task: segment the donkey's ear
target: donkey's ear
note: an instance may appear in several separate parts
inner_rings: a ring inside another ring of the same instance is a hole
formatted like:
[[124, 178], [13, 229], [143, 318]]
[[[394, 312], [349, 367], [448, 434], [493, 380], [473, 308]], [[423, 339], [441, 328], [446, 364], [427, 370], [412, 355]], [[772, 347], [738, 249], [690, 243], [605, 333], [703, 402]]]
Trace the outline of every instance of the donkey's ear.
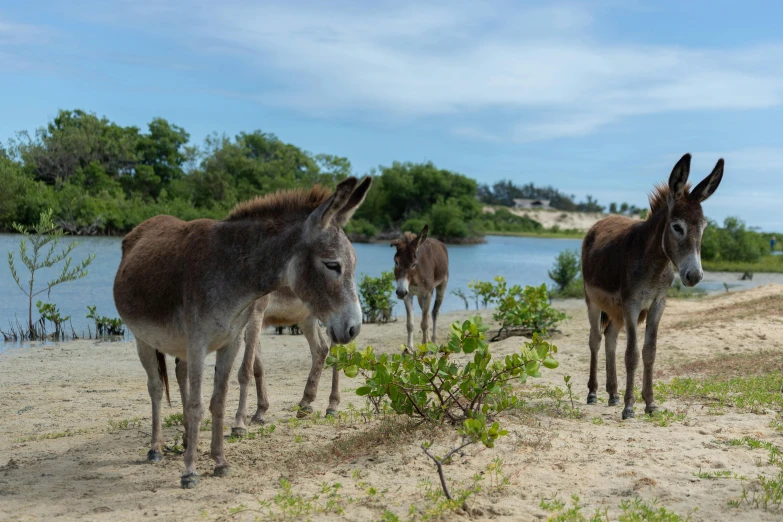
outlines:
[[414, 246], [414, 250], [418, 251], [419, 248], [423, 243], [426, 239], [428, 235], [428, 226], [426, 223], [423, 228], [416, 238], [415, 241]]
[[397, 247], [400, 245], [401, 241], [402, 240], [397, 239], [392, 241], [391, 240], [390, 246], [393, 247]]
[[724, 168], [724, 159], [720, 158], [717, 163], [710, 175], [709, 175], [697, 185], [695, 189], [690, 193], [689, 197], [701, 203], [710, 197], [718, 187], [722, 179]]
[[669, 182], [670, 193], [675, 201], [681, 197], [685, 189], [690, 170], [691, 156], [690, 154], [685, 154], [677, 163], [674, 167], [670, 175]]
[[311, 213], [309, 219], [316, 223], [322, 228], [328, 227], [335, 216], [346, 204], [350, 198], [357, 183], [356, 177], [349, 177], [338, 184], [334, 194]]
[[353, 191], [345, 204], [335, 217], [335, 221], [339, 226], [343, 226], [347, 223], [358, 208], [363, 202], [369, 190], [372, 183], [372, 179], [370, 176], [366, 176]]

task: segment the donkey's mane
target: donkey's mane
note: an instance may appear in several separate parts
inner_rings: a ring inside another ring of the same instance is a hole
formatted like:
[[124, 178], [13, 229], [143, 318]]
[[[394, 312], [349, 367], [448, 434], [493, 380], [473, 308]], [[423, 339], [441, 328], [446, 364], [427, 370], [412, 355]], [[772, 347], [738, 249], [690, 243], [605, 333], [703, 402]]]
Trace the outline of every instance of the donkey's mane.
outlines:
[[393, 241], [391, 244], [400, 247], [404, 247], [406, 246], [418, 237], [417, 234], [413, 233], [409, 231], [405, 231], [401, 236], [401, 237]]
[[[668, 204], [668, 200], [671, 196], [671, 189], [667, 183], [659, 183], [655, 185], [653, 192], [649, 196], [650, 211], [647, 217], [648, 219], [659, 210], [666, 208]], [[688, 196], [690, 192], [691, 186], [688, 182], [685, 186], [682, 196], [684, 198]]]
[[227, 216], [226, 221], [259, 220], [267, 220], [275, 222], [308, 215], [312, 212], [332, 195], [332, 190], [320, 185], [316, 185], [309, 189], [299, 189], [280, 191], [262, 196], [257, 196], [247, 201], [242, 202], [236, 205]]

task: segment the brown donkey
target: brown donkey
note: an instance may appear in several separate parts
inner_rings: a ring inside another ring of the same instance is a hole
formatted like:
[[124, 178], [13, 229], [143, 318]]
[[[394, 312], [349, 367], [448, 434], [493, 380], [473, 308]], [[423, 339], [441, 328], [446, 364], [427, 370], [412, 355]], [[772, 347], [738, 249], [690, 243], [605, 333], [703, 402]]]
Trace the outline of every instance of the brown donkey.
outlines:
[[234, 359], [241, 344], [254, 302], [283, 287], [287, 287], [326, 325], [329, 336], [337, 343], [347, 343], [359, 334], [362, 316], [354, 284], [355, 252], [341, 228], [362, 201], [371, 183], [367, 179], [360, 186], [352, 176], [337, 185], [336, 192], [313, 211], [308, 202], [323, 195], [323, 188], [281, 192], [259, 204], [253, 201], [239, 205], [224, 221], [202, 219], [186, 222], [170, 216], [157, 216], [138, 225], [123, 239], [122, 258], [114, 283], [114, 299], [119, 314], [136, 338], [138, 354], [148, 376], [148, 389], [152, 403], [152, 443], [147, 460], [159, 461], [162, 457], [161, 403], [164, 385], [168, 391], [164, 355], [172, 355], [180, 360], [176, 373], [184, 406], [185, 450], [185, 472], [180, 480], [183, 487], [193, 487], [198, 483], [197, 456], [199, 430], [203, 412], [201, 388], [206, 353], [216, 351], [214, 389], [210, 405], [212, 416], [211, 455], [216, 462], [215, 476], [225, 475], [230, 469], [223, 452], [223, 422], [228, 381]]
[[435, 300], [432, 310], [432, 341], [436, 342], [436, 327], [440, 308], [445, 295], [449, 275], [448, 268], [448, 254], [446, 246], [441, 241], [427, 237], [428, 227], [426, 224], [418, 236], [407, 231], [401, 239], [391, 242], [391, 247], [396, 247], [394, 275], [397, 283], [396, 293], [399, 298], [404, 300], [407, 318], [407, 347], [413, 348], [413, 295], [417, 296], [422, 313], [421, 327], [424, 344], [429, 340], [429, 326], [428, 322], [429, 308], [433, 293], [435, 289]]
[[645, 412], [651, 414], [657, 410], [653, 397], [652, 382], [658, 327], [665, 305], [666, 297], [674, 278], [673, 266], [677, 268], [682, 282], [687, 286], [695, 286], [703, 277], [700, 255], [702, 235], [706, 225], [701, 205], [719, 187], [725, 163], [721, 158], [711, 173], [691, 191], [688, 183], [691, 155], [686, 153], [672, 169], [668, 185], [658, 185], [650, 198], [650, 211], [646, 221], [639, 222], [620, 216], [610, 216], [596, 223], [587, 233], [582, 246], [582, 267], [590, 330], [589, 345], [591, 352], [588, 404], [597, 403], [597, 360], [602, 334], [605, 334], [607, 385], [610, 406], [619, 403], [615, 356], [618, 335], [624, 325], [627, 333], [625, 406], [622, 413], [622, 419], [634, 417], [634, 376], [638, 361], [637, 326], [646, 319], [646, 329], [642, 355], [644, 365], [642, 395], [646, 404]]

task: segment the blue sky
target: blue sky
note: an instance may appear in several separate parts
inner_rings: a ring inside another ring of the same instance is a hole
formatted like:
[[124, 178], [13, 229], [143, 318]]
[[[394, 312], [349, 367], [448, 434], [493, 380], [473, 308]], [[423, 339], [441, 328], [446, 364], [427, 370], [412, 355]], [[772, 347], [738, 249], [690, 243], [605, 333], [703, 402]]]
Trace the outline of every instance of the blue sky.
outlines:
[[430, 161], [488, 183], [501, 179], [553, 185], [580, 198], [590, 193], [604, 203], [625, 201], [642, 206], [653, 183], [666, 179], [674, 163], [684, 152], [692, 152], [694, 182], [707, 175], [720, 156], [726, 159], [725, 177], [717, 193], [705, 205], [706, 215], [719, 220], [737, 214], [750, 225], [783, 232], [783, 34], [780, 30], [783, 3], [776, 1], [677, 1], [503, 2], [315, 1], [87, 0], [78, 2], [25, 0], [0, 4], [0, 140], [44, 124], [61, 108], [83, 108], [123, 124], [143, 126], [157, 115], [184, 127], [199, 144], [208, 133], [261, 129], [315, 153], [324, 152], [349, 157], [357, 174], [393, 161]]

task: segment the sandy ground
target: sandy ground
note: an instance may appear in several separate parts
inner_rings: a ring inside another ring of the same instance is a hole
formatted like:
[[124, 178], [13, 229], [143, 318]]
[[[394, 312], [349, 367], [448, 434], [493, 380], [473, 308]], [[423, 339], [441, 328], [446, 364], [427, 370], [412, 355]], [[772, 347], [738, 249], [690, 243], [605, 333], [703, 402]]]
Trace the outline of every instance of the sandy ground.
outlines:
[[[524, 209], [506, 208], [511, 212], [519, 216], [526, 216], [542, 224], [545, 228], [549, 229], [556, 225], [563, 229], [573, 229], [587, 232], [594, 224], [608, 215], [603, 213], [593, 212], [568, 212], [551, 209]], [[494, 208], [488, 206], [483, 208], [485, 212], [494, 212]]]
[[[280, 478], [289, 479], [294, 494], [310, 500], [324, 484], [341, 484], [337, 500], [345, 514], [310, 514], [311, 519], [379, 520], [386, 509], [406, 520], [409, 507], [426, 504], [425, 480], [437, 485], [436, 471], [418, 447], [428, 432], [402, 429], [392, 421], [369, 420], [354, 414], [336, 423], [294, 421], [291, 409], [300, 399], [309, 366], [309, 353], [303, 336], [268, 335], [263, 338], [271, 404], [267, 419], [277, 427], [273, 433], [225, 445], [233, 471], [228, 478], [213, 478], [207, 432], [201, 432], [199, 470], [203, 480], [196, 490], [181, 490], [179, 484], [183, 456], [170, 453], [158, 466], [145, 463], [149, 435], [150, 409], [144, 373], [132, 344], [83, 341], [12, 350], [0, 355], [0, 520], [244, 520], [265, 519], [267, 511], [230, 513], [241, 504], [259, 511], [259, 500], [269, 501], [281, 493]], [[538, 506], [542, 497], [579, 495], [586, 516], [606, 507], [614, 519], [619, 502], [639, 497], [686, 516], [696, 508], [692, 520], [779, 520], [781, 515], [749, 507], [730, 508], [726, 501], [739, 495], [743, 485], [737, 480], [701, 480], [692, 475], [700, 470], [730, 470], [750, 478], [775, 472], [763, 451], [723, 445], [719, 442], [751, 435], [783, 447], [782, 436], [769, 427], [771, 416], [727, 410], [723, 415], [710, 415], [705, 404], [659, 403], [662, 408], [687, 414], [684, 420], [662, 428], [642, 419], [643, 406], [636, 403], [637, 419], [620, 422], [621, 407], [607, 407], [602, 354], [599, 364], [599, 396], [604, 401], [592, 407], [584, 404], [588, 374], [587, 324], [584, 306], [579, 300], [556, 303], [572, 317], [553, 341], [559, 348], [560, 367], [534, 382], [561, 387], [565, 373], [572, 375], [581, 420], [542, 413], [510, 413], [502, 418], [509, 433], [491, 450], [472, 445], [445, 468], [448, 478], [466, 483], [499, 456], [510, 482], [504, 489], [492, 488], [486, 473], [482, 491], [469, 501], [472, 519], [540, 520], [551, 514]], [[751, 290], [692, 301], [670, 300], [658, 339], [658, 379], [666, 379], [684, 364], [720, 355], [782, 350], [783, 310], [759, 308], [757, 303], [783, 295], [782, 285], [768, 285]], [[395, 351], [406, 336], [404, 322], [364, 326], [358, 342], [381, 351]], [[353, 393], [358, 381], [342, 377], [342, 412], [364, 403]], [[516, 337], [492, 344], [497, 355], [516, 351], [524, 339]], [[324, 375], [314, 407], [321, 412], [326, 408], [330, 378]], [[455, 434], [446, 430], [436, 439], [435, 448], [441, 454], [458, 440]], [[171, 363], [172, 405], [164, 407], [164, 416], [181, 411]], [[465, 312], [444, 315], [438, 329], [444, 335], [451, 320], [465, 317]], [[236, 408], [238, 385], [234, 379], [229, 394], [229, 412]], [[165, 428], [166, 441], [173, 443], [182, 426]], [[623, 359], [617, 355], [621, 394], [625, 380]], [[468, 518], [463, 512], [447, 514], [446, 519]], [[310, 504], [325, 503], [325, 495]]]

